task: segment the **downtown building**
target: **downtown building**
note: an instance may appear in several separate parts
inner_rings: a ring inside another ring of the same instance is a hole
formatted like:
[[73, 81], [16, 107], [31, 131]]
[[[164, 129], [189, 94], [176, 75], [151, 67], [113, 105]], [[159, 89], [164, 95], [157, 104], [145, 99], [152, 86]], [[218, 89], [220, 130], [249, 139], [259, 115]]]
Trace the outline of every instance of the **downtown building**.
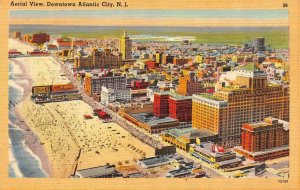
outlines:
[[84, 92], [88, 95], [90, 96], [97, 95], [101, 94], [102, 86], [104, 86], [109, 89], [120, 90], [126, 90], [126, 77], [120, 76], [94, 76], [86, 75], [84, 81]]
[[241, 69], [230, 72], [227, 72], [225, 76], [227, 84], [221, 80], [221, 88], [212, 95], [206, 94], [193, 94], [192, 119], [192, 126], [200, 129], [204, 128], [209, 130], [218, 135], [220, 144], [227, 146], [235, 146], [241, 144], [241, 129], [243, 124], [261, 121], [268, 117], [272, 117], [284, 120], [289, 122], [289, 90], [288, 86], [267, 83], [267, 77], [263, 72], [256, 70]]
[[253, 51], [256, 52], [263, 52], [265, 49], [265, 38], [259, 37], [261, 38], [255, 38], [252, 42]]
[[157, 117], [168, 117], [176, 119], [181, 122], [191, 122], [192, 110], [192, 97], [190, 96], [183, 96], [175, 93], [167, 92], [161, 91], [163, 92], [155, 92], [154, 95], [154, 99], [153, 114]]
[[118, 89], [108, 88], [104, 86], [102, 86], [101, 93], [101, 102], [102, 104], [107, 106], [108, 104], [113, 102], [122, 100], [123, 101], [130, 100], [131, 98], [131, 96], [130, 89]]
[[235, 151], [254, 161], [263, 161], [277, 158], [287, 156], [289, 155], [289, 123], [285, 121], [269, 117], [271, 118], [265, 118], [265, 120], [260, 122], [250, 123], [243, 124], [242, 129], [242, 146], [238, 146], [234, 148]]
[[204, 83], [211, 83], [208, 79], [208, 81], [201, 79], [203, 80], [199, 80], [199, 78], [192, 72], [191, 72], [187, 75], [183, 76], [179, 78], [179, 83], [177, 91], [180, 94], [184, 96], [190, 96], [193, 94], [205, 93], [211, 90], [214, 91], [214, 87], [212, 86], [205, 86]]
[[15, 39], [21, 40], [22, 38], [21, 32], [19, 31], [15, 31], [14, 33], [13, 31], [12, 38]]
[[120, 51], [122, 55], [122, 59], [124, 60], [133, 58], [132, 57], [132, 40], [127, 36], [127, 32], [125, 30], [123, 35], [120, 39]]
[[106, 49], [103, 51], [97, 50], [99, 49], [94, 49], [91, 54], [92, 55], [83, 57], [85, 56], [78, 55], [74, 57], [74, 65], [73, 69], [76, 70], [81, 70], [86, 69], [84, 70], [95, 69], [106, 68], [113, 69], [117, 69], [121, 67], [122, 65], [122, 59], [121, 54], [115, 52], [111, 52], [111, 50], [110, 49]]
[[23, 37], [23, 41], [30, 43], [32, 43], [39, 44], [39, 45], [50, 41], [50, 35], [45, 33], [35, 33], [33, 34], [25, 34]]

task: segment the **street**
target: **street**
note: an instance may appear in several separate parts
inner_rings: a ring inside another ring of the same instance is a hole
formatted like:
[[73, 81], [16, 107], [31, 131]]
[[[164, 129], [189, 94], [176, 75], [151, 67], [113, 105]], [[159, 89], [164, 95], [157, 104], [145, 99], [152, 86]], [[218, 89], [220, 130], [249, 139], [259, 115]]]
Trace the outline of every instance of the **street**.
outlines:
[[157, 148], [162, 147], [162, 145], [159, 141], [155, 140], [149, 135], [137, 129], [136, 128], [132, 123], [132, 125], [119, 115], [108, 108], [95, 101], [92, 97], [90, 97], [84, 93], [84, 91], [83, 87], [80, 83], [79, 81], [75, 80], [73, 75], [66, 65], [62, 64], [58, 58], [53, 56], [52, 56], [56, 63], [60, 64], [61, 67], [63, 71], [66, 75], [67, 77], [77, 88], [82, 97], [82, 99], [94, 109], [99, 109], [99, 108], [103, 110], [107, 113], [112, 117], [112, 121], [118, 124], [126, 130], [131, 134], [139, 139], [143, 142], [151, 146], [152, 147]]

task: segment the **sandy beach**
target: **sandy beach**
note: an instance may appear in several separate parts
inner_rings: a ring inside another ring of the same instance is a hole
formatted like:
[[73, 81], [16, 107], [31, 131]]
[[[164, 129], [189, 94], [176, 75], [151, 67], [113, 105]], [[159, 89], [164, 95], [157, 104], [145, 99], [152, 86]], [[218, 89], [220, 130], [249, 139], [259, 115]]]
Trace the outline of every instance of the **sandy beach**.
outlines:
[[[44, 170], [50, 178], [53, 174], [52, 168], [50, 162], [46, 153], [39, 140], [36, 135], [23, 120], [20, 114], [15, 107], [13, 110], [12, 110], [16, 118], [15, 125], [19, 127], [24, 131], [26, 131], [25, 136], [24, 135], [25, 142], [28, 147], [41, 161], [41, 165]], [[17, 84], [21, 86], [24, 90], [22, 99], [23, 98], [24, 99], [30, 95], [31, 93], [31, 87], [33, 82], [31, 78], [27, 73], [28, 71], [24, 64], [21, 62], [15, 59], [11, 59], [10, 61], [19, 66], [21, 71], [21, 72], [18, 77], [19, 81], [16, 81]], [[23, 83], [22, 81], [27, 81], [27, 83]]]
[[[92, 115], [92, 108], [83, 101], [79, 100], [73, 101], [49, 103], [40, 105], [34, 104], [28, 96], [17, 105], [17, 110], [24, 121], [38, 138], [46, 154], [51, 166], [50, 177], [69, 177], [74, 171], [77, 164], [79, 169], [103, 165], [107, 163], [116, 164], [127, 162], [131, 163], [143, 157], [154, 156], [154, 149], [135, 138], [120, 126], [114, 123], [104, 123], [96, 117], [85, 121], [83, 115], [88, 114]], [[26, 72], [32, 80], [33, 85], [67, 84], [69, 81], [63, 74], [59, 65], [53, 61], [52, 57], [25, 57], [16, 59], [26, 67]], [[18, 44], [18, 48], [22, 45]], [[81, 153], [78, 160], [79, 153]], [[42, 157], [42, 163], [44, 162]]]
[[27, 53], [28, 50], [29, 52], [34, 50], [35, 48], [32, 46], [28, 44], [25, 44], [15, 39], [13, 39], [9, 38], [8, 41], [8, 48], [11, 49], [16, 49], [20, 52], [24, 54], [28, 54]]

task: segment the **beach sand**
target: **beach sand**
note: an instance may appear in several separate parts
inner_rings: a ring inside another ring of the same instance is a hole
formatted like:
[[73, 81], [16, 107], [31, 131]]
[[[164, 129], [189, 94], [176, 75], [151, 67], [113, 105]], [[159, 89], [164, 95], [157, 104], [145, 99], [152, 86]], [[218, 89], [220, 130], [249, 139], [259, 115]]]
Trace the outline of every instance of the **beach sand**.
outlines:
[[[47, 155], [51, 166], [52, 172], [51, 177], [68, 177], [74, 172], [77, 162], [80, 169], [102, 165], [107, 163], [116, 164], [128, 162], [134, 162], [139, 158], [154, 156], [154, 149], [138, 140], [120, 126], [114, 123], [104, 123], [96, 117], [86, 121], [82, 115], [87, 114], [92, 115], [92, 108], [82, 100], [41, 104], [34, 104], [28, 96], [22, 102], [17, 105], [17, 110], [24, 121], [37, 136]], [[34, 85], [66, 84], [70, 81], [64, 76], [59, 65], [55, 63], [51, 57], [26, 57], [16, 59], [26, 66], [27, 73], [31, 78]], [[79, 155], [79, 152], [81, 152], [78, 163], [76, 159]]]
[[8, 48], [11, 49], [16, 49], [20, 52], [24, 54], [28, 54], [27, 53], [28, 50], [29, 52], [34, 50], [35, 48], [32, 46], [28, 44], [25, 44], [15, 39], [9, 38], [8, 41]]

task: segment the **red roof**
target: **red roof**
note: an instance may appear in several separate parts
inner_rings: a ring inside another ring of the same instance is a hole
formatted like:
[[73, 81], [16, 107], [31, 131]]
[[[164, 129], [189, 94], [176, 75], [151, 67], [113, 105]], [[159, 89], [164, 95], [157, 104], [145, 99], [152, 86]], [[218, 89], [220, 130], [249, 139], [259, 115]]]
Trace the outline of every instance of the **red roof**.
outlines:
[[[67, 41], [57, 40], [58, 45], [61, 46], [70, 46], [72, 45], [72, 41]], [[82, 40], [76, 40], [78, 41], [73, 41], [73, 45], [76, 46], [87, 46], [87, 42]]]
[[94, 118], [90, 115], [84, 115], [84, 118], [87, 119], [91, 119]]
[[8, 54], [21, 54], [21, 52], [15, 51], [9, 51]]
[[48, 45], [48, 49], [56, 49], [58, 47], [56, 45], [50, 44]]
[[99, 116], [101, 116], [102, 117], [107, 115], [107, 113], [103, 111], [99, 112], [98, 111]]
[[18, 52], [17, 49], [9, 49], [9, 52]]
[[34, 52], [28, 52], [29, 55], [49, 55], [49, 53], [47, 52], [43, 52], [37, 51], [39, 52], [32, 51]]
[[98, 113], [102, 111], [102, 109], [97, 109], [93, 110], [95, 113]]

